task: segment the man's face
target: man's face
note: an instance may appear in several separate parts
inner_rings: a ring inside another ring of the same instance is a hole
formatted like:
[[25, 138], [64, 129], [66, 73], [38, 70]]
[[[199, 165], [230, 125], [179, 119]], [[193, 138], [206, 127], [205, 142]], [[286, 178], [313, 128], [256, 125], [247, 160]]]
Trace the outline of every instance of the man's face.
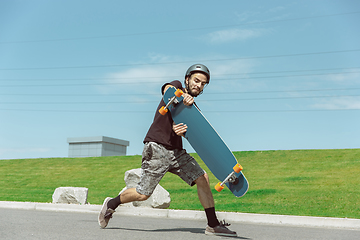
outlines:
[[199, 73], [195, 73], [186, 79], [186, 83], [188, 84], [188, 93], [194, 97], [198, 96], [203, 90], [205, 86], [207, 83], [207, 77], [205, 74]]

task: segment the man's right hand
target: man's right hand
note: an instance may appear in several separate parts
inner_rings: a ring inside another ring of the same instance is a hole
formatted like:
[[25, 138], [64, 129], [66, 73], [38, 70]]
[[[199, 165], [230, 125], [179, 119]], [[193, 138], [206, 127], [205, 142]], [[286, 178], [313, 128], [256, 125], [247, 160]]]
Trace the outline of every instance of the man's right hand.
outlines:
[[187, 125], [182, 123], [177, 124], [173, 123], [173, 131], [179, 136], [185, 137], [184, 136], [185, 132], [186, 134], [187, 129]]
[[183, 103], [187, 106], [189, 106], [194, 103], [194, 99], [191, 95], [187, 93], [183, 93], [183, 98], [184, 96]]

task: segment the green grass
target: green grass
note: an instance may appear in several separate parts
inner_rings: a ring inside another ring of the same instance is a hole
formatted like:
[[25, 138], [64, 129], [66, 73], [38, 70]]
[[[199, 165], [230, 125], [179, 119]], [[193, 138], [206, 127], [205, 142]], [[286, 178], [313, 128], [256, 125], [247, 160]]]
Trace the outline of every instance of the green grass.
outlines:
[[[360, 149], [335, 150], [302, 150], [280, 151], [257, 151], [235, 152], [234, 154], [244, 168], [244, 172], [250, 184], [249, 192], [242, 198], [235, 198], [226, 187], [221, 193], [213, 191], [217, 211], [278, 214], [312, 216], [360, 218]], [[35, 159], [9, 160], [0, 161], [0, 201], [12, 201], [51, 202], [55, 188], [62, 186], [85, 187], [89, 188], [88, 202], [92, 204], [101, 204], [104, 198], [108, 196], [115, 197], [125, 185], [123, 180], [125, 171], [140, 167], [141, 161], [141, 156], [125, 156], [121, 157], [67, 158]], [[176, 176], [168, 173], [159, 184], [170, 192], [172, 200], [170, 208], [177, 209], [202, 210], [202, 207], [197, 197], [196, 187], [190, 187]], [[200, 164], [209, 174], [212, 187], [218, 182], [196, 154], [192, 154]]]

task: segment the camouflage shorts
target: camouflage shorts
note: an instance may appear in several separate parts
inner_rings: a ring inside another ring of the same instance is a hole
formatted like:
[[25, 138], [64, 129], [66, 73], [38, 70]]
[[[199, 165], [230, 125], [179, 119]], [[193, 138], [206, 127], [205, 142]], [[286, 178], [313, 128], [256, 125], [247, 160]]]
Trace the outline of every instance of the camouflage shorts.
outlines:
[[193, 157], [188, 154], [185, 150], [168, 150], [163, 146], [159, 144], [153, 142], [149, 142], [145, 144], [142, 156], [142, 172], [141, 176], [140, 181], [137, 186], [136, 191], [141, 194], [149, 196], [151, 195], [160, 181], [167, 172], [170, 172], [177, 175], [182, 179], [188, 184], [193, 187], [195, 180], [199, 177], [205, 174], [205, 172], [199, 165]]

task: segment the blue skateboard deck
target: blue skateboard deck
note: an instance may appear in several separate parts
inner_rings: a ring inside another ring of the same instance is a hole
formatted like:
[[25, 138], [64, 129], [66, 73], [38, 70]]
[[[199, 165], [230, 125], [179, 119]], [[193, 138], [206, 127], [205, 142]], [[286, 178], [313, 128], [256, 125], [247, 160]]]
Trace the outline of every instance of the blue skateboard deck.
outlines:
[[237, 160], [228, 147], [216, 131], [211, 125], [205, 117], [194, 104], [187, 106], [182, 103], [183, 96], [177, 97], [175, 95], [176, 88], [171, 87], [168, 88], [163, 97], [165, 104], [168, 104], [170, 100], [175, 96], [176, 100], [167, 107], [171, 114], [173, 120], [176, 124], [183, 123], [187, 125], [187, 132], [185, 133], [185, 137], [202, 160], [218, 180], [223, 181], [233, 172], [237, 178], [235, 182], [226, 182], [225, 184], [236, 197], [241, 197], [245, 195], [248, 189], [249, 185], [247, 180], [241, 170], [238, 174], [234, 172], [233, 167], [238, 163]]

